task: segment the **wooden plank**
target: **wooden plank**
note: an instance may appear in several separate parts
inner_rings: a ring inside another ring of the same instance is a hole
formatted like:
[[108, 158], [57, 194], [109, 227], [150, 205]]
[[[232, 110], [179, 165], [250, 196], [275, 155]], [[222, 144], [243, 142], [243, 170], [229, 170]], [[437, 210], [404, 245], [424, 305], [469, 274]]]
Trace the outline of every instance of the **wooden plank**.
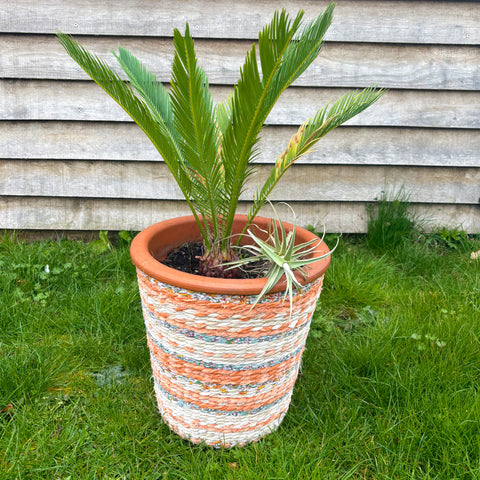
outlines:
[[[92, 82], [70, 81], [24, 80], [0, 80], [0, 118], [7, 120], [54, 120], [97, 121], [131, 121], [130, 116], [100, 88]], [[452, 91], [441, 91], [391, 90], [374, 105], [347, 123], [353, 126], [392, 126], [454, 128], [480, 128], [480, 117], [477, 112], [480, 105], [480, 92]], [[349, 90], [343, 89], [331, 89], [295, 87], [287, 90], [280, 98], [267, 120], [268, 125], [299, 125], [325, 105], [334, 101]], [[230, 92], [231, 88], [215, 86], [211, 90], [216, 102], [223, 101]]]
[[[271, 200], [292, 202], [301, 201], [353, 201], [369, 202], [380, 196], [381, 192], [403, 186], [410, 195], [410, 200], [417, 203], [478, 204], [480, 196], [480, 168], [450, 168], [330, 165], [295, 165], [285, 176], [271, 195]], [[173, 180], [165, 164], [148, 162], [107, 162], [2, 160], [0, 164], [0, 195], [15, 196], [29, 196], [175, 200], [182, 200], [183, 196]], [[266, 180], [271, 167], [261, 164], [249, 183], [249, 187], [240, 199], [250, 200], [259, 186]]]
[[[57, 0], [44, 0], [40, 2], [32, 0], [0, 0], [0, 9], [3, 19], [0, 23], [0, 32], [52, 33], [59, 29], [68, 32], [77, 34], [151, 36], [171, 36], [173, 27], [182, 28], [187, 20], [197, 38], [244, 38], [255, 39], [259, 30], [272, 18], [273, 10], [278, 7], [274, 1], [238, 0], [234, 2], [197, 0], [170, 0], [159, 3], [142, 0], [123, 0], [120, 8], [117, 0], [77, 0], [73, 2], [61, 2]], [[423, 1], [399, 1], [337, 0], [334, 23], [327, 35], [328, 40], [352, 42], [429, 43], [480, 44], [480, 8], [474, 3]], [[314, 0], [286, 0], [280, 5], [293, 14], [305, 8], [307, 20], [324, 11], [329, 2]]]
[[[89, 199], [0, 197], [0, 229], [78, 230], [140, 230], [156, 222], [177, 216], [189, 214], [188, 208], [184, 202], [142, 200], [109, 200]], [[328, 232], [363, 233], [367, 231], [366, 203], [328, 203], [315, 202], [291, 204], [296, 214], [296, 223], [300, 225], [312, 224], [320, 228], [323, 221]], [[477, 206], [461, 205], [429, 205], [414, 206], [414, 210], [420, 215], [429, 219], [427, 228], [432, 229], [436, 227], [462, 228], [471, 233], [480, 233], [480, 223]], [[291, 222], [290, 212], [286, 209], [281, 211], [282, 218]], [[247, 212], [248, 204], [242, 204], [239, 212]], [[263, 214], [271, 217], [271, 211], [267, 209]]]
[[[347, 164], [479, 167], [480, 137], [477, 130], [385, 128], [343, 127], [330, 132], [319, 144], [315, 151], [300, 159], [299, 163], [320, 164]], [[9, 159], [113, 160], [136, 161], [157, 161], [161, 158], [148, 139], [134, 123], [62, 122], [45, 122], [0, 122], [0, 144], [1, 158]], [[286, 147], [290, 138], [296, 131], [296, 127], [266, 127], [260, 144], [261, 152], [257, 162], [271, 164]]]
[[[480, 90], [480, 51], [477, 47], [361, 44], [328, 43], [324, 48], [320, 56], [294, 84], [297, 86], [334, 87], [366, 87], [372, 84], [389, 88], [443, 90]], [[88, 78], [78, 65], [70, 58], [53, 36], [3, 35], [0, 39], [0, 77], [9, 78], [83, 80]], [[117, 72], [121, 72], [110, 51], [121, 45], [130, 50], [144, 62], [158, 77], [161, 82], [170, 81], [171, 63], [173, 52], [170, 39], [114, 37], [85, 37], [80, 40], [86, 47], [107, 60]], [[205, 69], [211, 84], [231, 85], [237, 82], [240, 68], [243, 63], [246, 51], [251, 47], [251, 42], [240, 41], [200, 40], [196, 42], [199, 64]]]

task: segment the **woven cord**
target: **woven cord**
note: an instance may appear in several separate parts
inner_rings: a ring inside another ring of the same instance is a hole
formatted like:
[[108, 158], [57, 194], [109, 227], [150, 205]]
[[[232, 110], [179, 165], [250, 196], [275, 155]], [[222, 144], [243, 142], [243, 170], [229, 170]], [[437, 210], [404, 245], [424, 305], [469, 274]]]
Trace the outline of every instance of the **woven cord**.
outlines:
[[138, 279], [159, 411], [165, 421], [174, 432], [194, 443], [202, 443], [217, 447], [241, 446], [259, 439], [279, 426], [289, 406], [313, 312], [321, 290], [323, 277], [305, 286], [293, 299], [294, 307], [291, 316], [289, 301], [283, 301], [283, 293], [268, 294], [252, 309], [256, 296], [214, 295], [190, 291], [164, 284], [138, 270]]

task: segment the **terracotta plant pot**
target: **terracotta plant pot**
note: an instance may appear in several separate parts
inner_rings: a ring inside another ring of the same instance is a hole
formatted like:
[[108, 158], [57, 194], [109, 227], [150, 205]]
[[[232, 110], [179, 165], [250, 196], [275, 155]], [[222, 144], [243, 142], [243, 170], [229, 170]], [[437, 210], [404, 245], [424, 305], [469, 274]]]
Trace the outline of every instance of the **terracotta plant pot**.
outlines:
[[[285, 285], [281, 282], [251, 310], [251, 306], [267, 279], [218, 279], [184, 273], [163, 265], [156, 258], [164, 259], [170, 251], [187, 242], [201, 241], [200, 233], [192, 215], [161, 222], [142, 231], [131, 243], [131, 258], [136, 266], [153, 372], [158, 407], [165, 422], [178, 434], [194, 443], [202, 443], [218, 447], [240, 446], [257, 440], [278, 427], [288, 409], [311, 320], [322, 286], [323, 276], [330, 263], [330, 256], [308, 266], [308, 274], [302, 291], [294, 295], [292, 316], [288, 300], [283, 301], [283, 290]], [[316, 237], [311, 232], [297, 227], [298, 244]], [[240, 233], [247, 217], [239, 215], [235, 217], [234, 233]], [[262, 229], [268, 229], [270, 219], [257, 217], [254, 224]], [[323, 242], [318, 252], [319, 256], [329, 251]], [[261, 230], [254, 227], [254, 233], [261, 235]], [[293, 227], [289, 224], [284, 224], [287, 231]]]

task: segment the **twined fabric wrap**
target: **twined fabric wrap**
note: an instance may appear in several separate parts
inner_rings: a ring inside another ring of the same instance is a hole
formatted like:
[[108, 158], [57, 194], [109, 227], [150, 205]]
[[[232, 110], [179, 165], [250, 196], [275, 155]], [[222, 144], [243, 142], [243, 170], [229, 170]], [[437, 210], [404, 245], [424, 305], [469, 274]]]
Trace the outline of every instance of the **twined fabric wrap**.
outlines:
[[255, 296], [228, 295], [214, 295], [190, 291], [168, 285], [138, 271], [139, 286], [154, 377], [155, 390], [159, 409], [164, 421], [178, 434], [194, 443], [203, 443], [217, 447], [241, 446], [259, 439], [279, 426], [288, 408], [310, 324], [322, 286], [323, 276], [305, 286], [300, 294], [295, 295], [292, 316], [288, 300], [283, 301], [283, 293], [268, 294], [251, 310]]

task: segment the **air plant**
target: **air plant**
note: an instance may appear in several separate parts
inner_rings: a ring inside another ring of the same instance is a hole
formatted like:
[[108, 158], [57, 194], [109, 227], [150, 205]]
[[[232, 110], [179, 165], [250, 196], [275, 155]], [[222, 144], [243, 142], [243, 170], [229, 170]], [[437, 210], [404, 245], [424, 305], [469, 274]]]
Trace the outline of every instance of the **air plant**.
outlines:
[[[300, 244], [295, 244], [296, 227], [294, 223], [291, 230], [287, 233], [275, 207], [269, 201], [277, 221], [272, 220], [271, 227], [267, 234], [268, 239], [264, 240], [255, 235], [249, 227], [246, 234], [254, 243], [238, 247], [245, 252], [238, 260], [230, 262], [224, 265], [228, 268], [235, 268], [258, 262], [262, 264], [266, 262], [269, 267], [266, 274], [267, 282], [253, 304], [252, 308], [271, 290], [284, 275], [286, 284], [284, 299], [289, 298], [290, 306], [290, 313], [292, 313], [294, 288], [302, 289], [302, 285], [297, 279], [294, 273], [298, 271], [305, 279], [307, 273], [304, 267], [331, 255], [336, 248], [339, 242], [329, 251], [322, 255], [312, 258], [312, 254], [318, 250], [324, 242], [325, 229], [321, 238], [314, 239]], [[290, 206], [285, 204], [293, 211]]]

